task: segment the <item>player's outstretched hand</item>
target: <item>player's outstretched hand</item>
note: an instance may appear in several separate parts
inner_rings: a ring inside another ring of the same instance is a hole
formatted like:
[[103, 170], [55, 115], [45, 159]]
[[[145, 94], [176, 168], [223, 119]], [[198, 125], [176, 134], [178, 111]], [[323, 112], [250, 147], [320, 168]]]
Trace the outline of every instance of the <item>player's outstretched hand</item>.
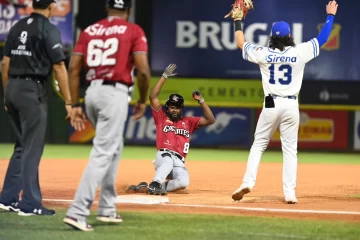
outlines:
[[204, 102], [204, 99], [202, 95], [199, 90], [195, 90], [192, 94], [192, 95], [194, 99], [195, 100], [199, 102], [197, 103], [201, 103], [200, 104]]
[[326, 11], [328, 15], [329, 14], [336, 15], [338, 6], [337, 2], [334, 0], [335, 1], [330, 1], [326, 7]]
[[177, 68], [176, 64], [170, 64], [166, 69], [162, 75], [163, 77], [167, 79], [170, 76], [174, 76], [178, 73], [174, 73], [175, 69]]

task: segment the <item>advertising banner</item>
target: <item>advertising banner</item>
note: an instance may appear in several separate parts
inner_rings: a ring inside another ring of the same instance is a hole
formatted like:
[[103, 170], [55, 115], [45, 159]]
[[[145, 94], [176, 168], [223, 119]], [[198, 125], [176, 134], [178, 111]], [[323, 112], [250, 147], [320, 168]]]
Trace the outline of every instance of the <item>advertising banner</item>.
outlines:
[[[229, 108], [212, 108], [216, 120], [215, 124], [196, 130], [191, 137], [190, 146], [226, 147], [249, 146], [252, 138], [251, 122], [252, 122], [250, 109]], [[148, 107], [145, 116], [137, 121], [131, 121], [131, 114], [132, 108], [129, 109], [129, 116], [127, 121], [126, 121], [124, 134], [125, 144], [150, 145], [156, 146], [156, 130], [150, 107]], [[69, 141], [75, 143], [84, 143], [91, 142], [95, 134], [95, 132], [91, 124], [87, 124], [86, 129], [80, 132], [75, 132], [72, 128]], [[201, 107], [185, 107], [183, 114], [185, 116], [202, 116], [203, 114]]]
[[360, 90], [360, 78], [359, 81], [311, 81], [303, 81], [302, 88], [300, 94], [300, 104], [310, 104], [333, 105], [360, 105], [359, 88]]
[[[60, 31], [63, 45], [73, 45], [74, 32], [73, 29], [73, 10], [72, 8], [73, 0], [57, 0], [56, 6], [54, 11], [53, 16], [50, 20], [53, 24], [55, 24]], [[6, 41], [10, 28], [15, 24], [21, 19], [30, 15], [33, 11], [32, 4], [32, 0], [24, 0], [24, 4], [26, 4], [27, 8], [16, 8], [12, 5], [6, 5], [0, 4], [0, 42]]]
[[356, 150], [360, 150], [360, 111], [356, 111], [358, 112], [355, 112], [354, 117], [355, 115], [354, 124], [354, 149]]
[[[176, 77], [168, 80], [164, 85], [160, 94], [159, 95], [159, 99], [163, 99], [164, 103], [170, 94], [175, 93], [182, 95], [185, 99], [185, 105], [190, 106], [198, 106], [197, 102], [192, 100], [192, 92], [199, 89], [209, 106], [234, 107], [261, 107], [264, 100], [264, 95], [261, 81], [247, 80], [212, 79], [208, 79], [176, 78]], [[134, 90], [132, 99], [135, 103], [138, 99], [138, 91]], [[151, 80], [151, 88], [155, 85], [159, 78], [153, 77]]]
[[[234, 38], [234, 28], [232, 19], [224, 19], [225, 15], [230, 11], [233, 0], [219, 1], [195, 0], [170, 1], [154, 0], [153, 5], [152, 50], [151, 58], [152, 62], [152, 70], [156, 72], [162, 72], [169, 63], [175, 62], [179, 68], [179, 76], [186, 77], [242, 78], [256, 79], [261, 77], [259, 67], [242, 59], [241, 50], [237, 48]], [[341, 1], [340, 8], [345, 10], [339, 10], [335, 18], [332, 32], [327, 42], [323, 45], [319, 56], [307, 64], [304, 75], [304, 80], [360, 80], [360, 72], [357, 57], [360, 53], [360, 30], [357, 17], [360, 6], [360, 1]], [[273, 23], [280, 21], [287, 21], [291, 27], [291, 33], [296, 44], [310, 40], [318, 35], [326, 19], [325, 6], [329, 1], [319, 1], [305, 0], [297, 2], [286, 0], [256, 0], [254, 4], [255, 9], [250, 11], [243, 21], [243, 28], [246, 41], [261, 46], [268, 46], [269, 37]]]
[[[298, 135], [298, 149], [346, 149], [348, 146], [348, 111], [309, 111], [301, 110], [300, 113], [300, 123]], [[273, 135], [269, 145], [269, 147], [281, 147], [280, 132], [278, 128]], [[258, 117], [260, 114], [262, 110], [258, 110]]]

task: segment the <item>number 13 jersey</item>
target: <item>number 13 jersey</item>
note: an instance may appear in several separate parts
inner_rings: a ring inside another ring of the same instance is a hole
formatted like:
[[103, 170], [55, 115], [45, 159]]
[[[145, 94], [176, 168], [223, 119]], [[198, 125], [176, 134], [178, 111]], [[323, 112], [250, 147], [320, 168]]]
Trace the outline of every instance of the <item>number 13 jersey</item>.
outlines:
[[164, 110], [160, 107], [161, 108], [157, 111], [152, 108], [152, 113], [156, 127], [156, 143], [157, 149], [164, 148], [174, 151], [186, 158], [190, 145], [190, 137], [193, 132], [198, 129], [198, 125], [201, 117], [184, 117], [178, 121], [174, 122], [170, 120]]
[[129, 86], [133, 86], [133, 79], [132, 72], [134, 67], [133, 54], [146, 54], [148, 50], [147, 40], [144, 33], [143, 29], [138, 25], [116, 17], [108, 17], [88, 27], [81, 33], [73, 52], [74, 55], [82, 55], [84, 58], [84, 63], [86, 70], [86, 78], [88, 81], [95, 80], [109, 80], [120, 81]]
[[285, 48], [283, 52], [278, 49], [272, 49], [265, 47], [257, 46], [246, 42], [243, 47], [243, 56], [244, 60], [254, 63], [259, 65], [261, 71], [263, 88], [265, 96], [271, 94], [284, 97], [289, 96], [298, 96], [302, 84], [304, 72], [305, 64], [320, 54], [318, 40], [315, 38], [307, 42], [299, 44], [294, 47], [289, 46]]

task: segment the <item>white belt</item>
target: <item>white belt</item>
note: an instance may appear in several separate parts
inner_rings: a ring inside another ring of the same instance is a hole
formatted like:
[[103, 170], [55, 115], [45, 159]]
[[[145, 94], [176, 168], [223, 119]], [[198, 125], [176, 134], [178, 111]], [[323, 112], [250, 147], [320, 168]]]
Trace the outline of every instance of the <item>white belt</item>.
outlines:
[[[129, 87], [126, 86], [126, 85], [119, 83], [115, 83], [115, 86], [113, 87], [120, 89], [124, 91], [129, 92]], [[101, 79], [97, 79], [95, 80], [91, 80], [90, 85], [91, 86], [98, 86], [103, 85], [103, 81], [105, 80]]]

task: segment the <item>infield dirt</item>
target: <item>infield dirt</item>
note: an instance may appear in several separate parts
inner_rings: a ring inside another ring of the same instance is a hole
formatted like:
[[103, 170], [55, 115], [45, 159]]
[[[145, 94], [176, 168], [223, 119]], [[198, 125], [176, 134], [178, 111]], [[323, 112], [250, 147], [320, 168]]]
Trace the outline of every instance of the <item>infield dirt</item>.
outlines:
[[[328, 214], [308, 212], [295, 213], [285, 212], [253, 211], [237, 209], [223, 209], [215, 207], [227, 206], [236, 207], [279, 209], [318, 210], [360, 212], [360, 198], [354, 197], [360, 195], [360, 183], [359, 179], [360, 165], [324, 164], [298, 164], [298, 182], [296, 190], [299, 204], [295, 205], [285, 204], [282, 192], [282, 163], [261, 163], [256, 186], [250, 194], [246, 195], [241, 202], [234, 202], [231, 198], [232, 192], [239, 187], [246, 167], [246, 162], [201, 162], [195, 161], [185, 163], [190, 174], [190, 185], [187, 190], [167, 194], [171, 204], [152, 205], [119, 204], [118, 211], [143, 211], [220, 214], [302, 218], [311, 218], [331, 220], [343, 220], [360, 222], [360, 214]], [[54, 160], [48, 159], [40, 163], [40, 184], [44, 199], [72, 200], [84, 169], [88, 160]], [[150, 182], [155, 173], [151, 161], [130, 160], [121, 160], [116, 186], [118, 195], [125, 194], [125, 190], [128, 185], [137, 184], [142, 181]], [[0, 164], [0, 184], [2, 184], [7, 169], [8, 161], [2, 160]], [[54, 205], [60, 205], [67, 208], [63, 203], [48, 202], [45, 206]], [[201, 207], [181, 206], [176, 206], [172, 204], [193, 205], [201, 205]]]

